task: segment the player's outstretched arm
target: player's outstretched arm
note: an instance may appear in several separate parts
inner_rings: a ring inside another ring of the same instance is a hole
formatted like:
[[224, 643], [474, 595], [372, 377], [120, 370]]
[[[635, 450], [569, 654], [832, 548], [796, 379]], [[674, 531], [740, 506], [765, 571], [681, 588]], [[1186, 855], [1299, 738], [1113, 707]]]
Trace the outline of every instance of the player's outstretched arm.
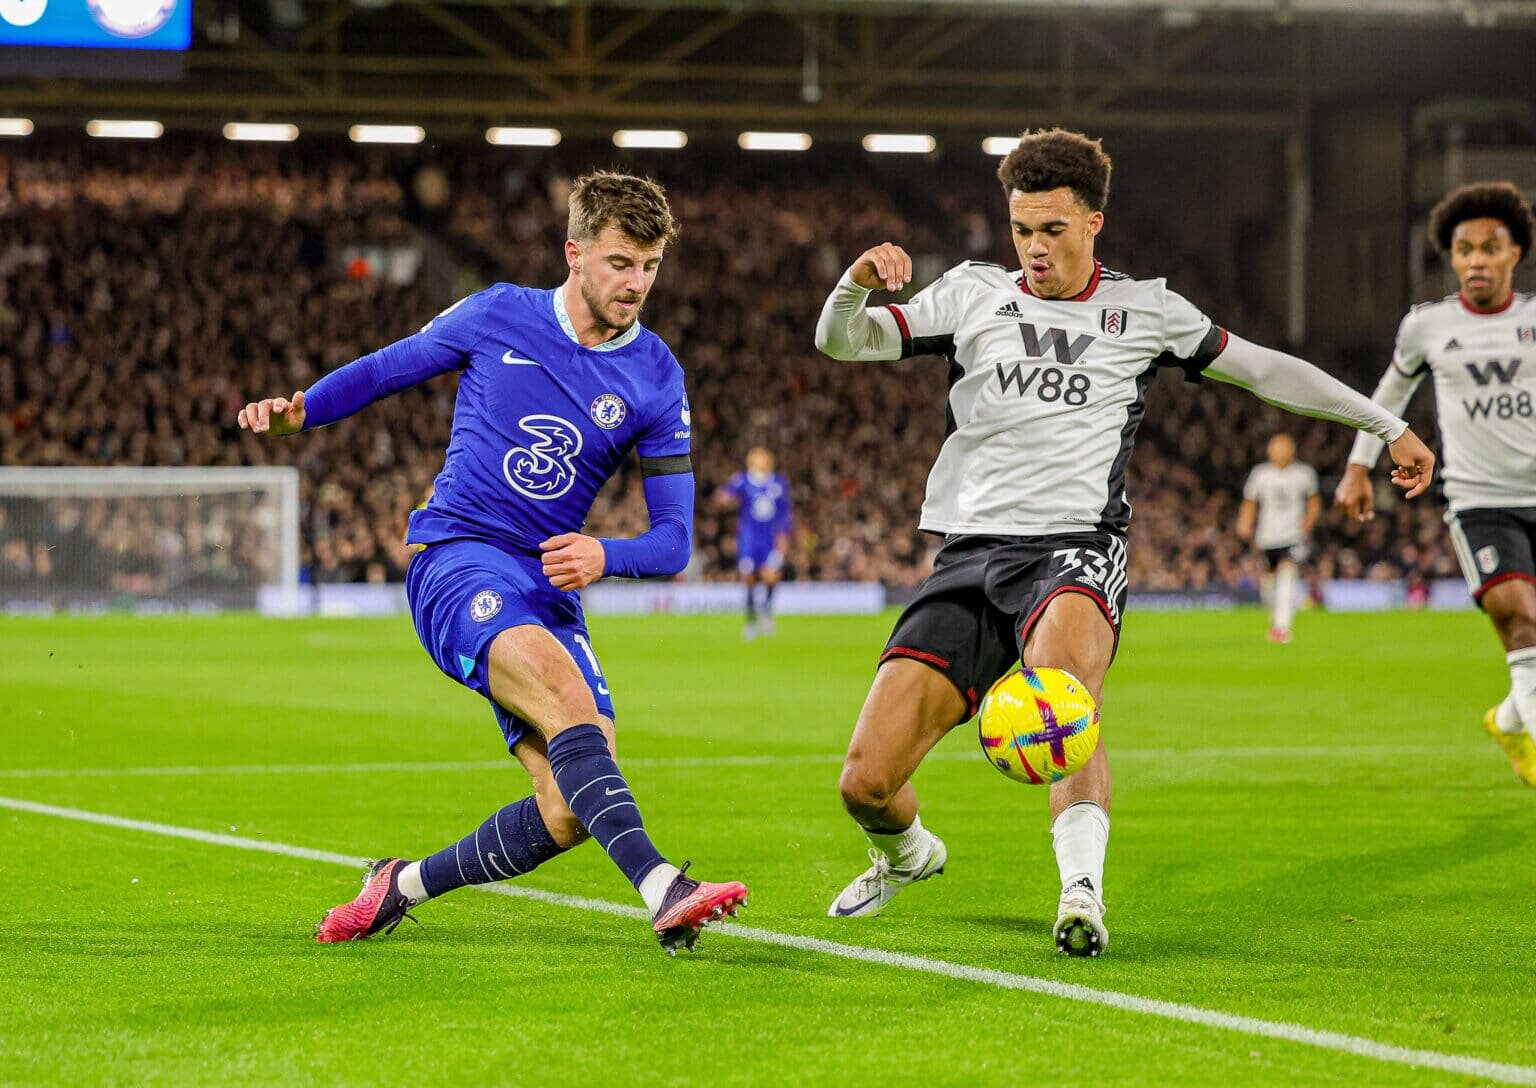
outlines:
[[[1335, 504], [1349, 516], [1362, 521], [1374, 518], [1374, 495], [1369, 473], [1383, 450], [1382, 439], [1362, 431], [1356, 437], [1343, 475], [1334, 495]], [[1399, 415], [1406, 409], [1424, 376], [1422, 369], [1412, 374], [1404, 373], [1394, 361], [1387, 369], [1372, 395], [1372, 400], [1385, 409]]]
[[912, 280], [912, 261], [902, 248], [891, 243], [883, 243], [864, 252], [845, 273], [826, 300], [816, 327], [815, 342], [817, 348], [834, 359], [845, 361], [894, 361], [902, 358], [903, 336], [894, 316], [887, 311], [870, 309], [865, 305], [869, 294], [876, 289], [899, 290]]
[[334, 423], [387, 396], [463, 365], [471, 345], [484, 333], [485, 313], [496, 299], [495, 288], [466, 298], [448, 308], [417, 332], [330, 372], [294, 399], [300, 409], [295, 417], [290, 407], [275, 421], [271, 413], [276, 399], [250, 403], [240, 412], [240, 425], [259, 433], [289, 434]]
[[1257, 345], [1231, 335], [1225, 348], [1207, 369], [1217, 379], [1246, 388], [1265, 401], [1299, 414], [1348, 424], [1390, 445], [1397, 467], [1393, 475], [1394, 484], [1404, 489], [1407, 498], [1417, 497], [1427, 489], [1433, 477], [1434, 456], [1410, 430], [1402, 419], [1309, 363], [1288, 354]]
[[301, 390], [294, 393], [292, 398], [271, 398], [249, 403], [238, 412], [238, 425], [243, 430], [249, 430], [257, 434], [268, 433], [279, 436], [295, 434], [303, 429], [306, 417], [304, 404], [305, 392]]

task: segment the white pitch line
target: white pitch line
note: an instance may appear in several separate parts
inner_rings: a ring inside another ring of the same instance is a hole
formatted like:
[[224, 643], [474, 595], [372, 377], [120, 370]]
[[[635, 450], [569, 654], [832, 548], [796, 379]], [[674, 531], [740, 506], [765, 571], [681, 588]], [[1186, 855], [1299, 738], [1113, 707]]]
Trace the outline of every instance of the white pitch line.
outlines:
[[[513, 759], [446, 761], [353, 762], [294, 764], [151, 766], [133, 767], [56, 767], [0, 768], [0, 779], [43, 779], [141, 777], [171, 777], [378, 773], [420, 773], [495, 770], [517, 766]], [[1474, 758], [1483, 759], [1482, 750], [1474, 745], [1451, 744], [1410, 746], [1357, 746], [1223, 747], [1116, 749], [1115, 760], [1265, 759], [1366, 758], [1389, 755], [1395, 759], [1408, 755], [1444, 756], [1471, 752]], [[657, 768], [756, 766], [779, 766], [841, 763], [843, 753], [800, 753], [675, 757], [621, 757], [624, 767]], [[968, 762], [978, 758], [970, 750], [930, 752], [924, 762]]]
[[[1087, 986], [730, 923], [715, 926], [715, 933], [750, 941], [1104, 1007], [1329, 1050], [1384, 1062], [1437, 1070], [1536, 1088], [1536, 1068], [1434, 1051], [1407, 1048], [1347, 1034], [1240, 1015]], [[10, 798], [0, 797], [1, 808], [203, 843], [359, 868], [369, 864], [363, 857]], [[649, 916], [639, 907], [503, 883], [479, 886], [477, 890], [574, 909], [645, 921]]]

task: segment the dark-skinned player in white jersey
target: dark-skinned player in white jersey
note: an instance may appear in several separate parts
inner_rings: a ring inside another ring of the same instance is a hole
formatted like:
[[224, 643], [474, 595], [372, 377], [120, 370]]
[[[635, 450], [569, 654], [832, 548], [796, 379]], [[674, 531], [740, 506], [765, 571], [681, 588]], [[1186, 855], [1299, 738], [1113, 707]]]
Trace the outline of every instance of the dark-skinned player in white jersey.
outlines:
[[[998, 170], [1020, 269], [970, 262], [957, 266], [905, 304], [867, 308], [872, 290], [899, 291], [912, 279], [912, 262], [900, 246], [887, 242], [861, 253], [828, 298], [816, 331], [816, 346], [836, 359], [874, 362], [934, 353], [950, 361], [949, 431], [931, 472], [920, 527], [945, 537], [933, 571], [896, 625], [854, 730], [840, 781], [843, 806], [869, 837], [872, 866], [839, 893], [828, 914], [848, 917], [877, 915], [898, 891], [941, 870], [948, 856], [941, 840], [922, 826], [910, 777], [937, 741], [976, 712], [979, 695], [1017, 663], [1065, 669], [1083, 681], [1102, 705], [1105, 677], [1116, 651], [1125, 592], [1126, 466], [1150, 382], [1161, 365], [1239, 385], [1279, 407], [1365, 429], [1390, 445], [1397, 484], [1412, 498], [1430, 485], [1435, 457], [1400, 420], [1310, 364], [1230, 335], [1159, 280], [1140, 281], [1105, 268], [1094, 257], [1095, 240], [1104, 224], [1111, 163], [1098, 141], [1060, 129], [1026, 133]], [[1052, 936], [1059, 952], [1095, 956], [1107, 947], [1102, 884], [1111, 796], [1110, 766], [1102, 741], [1086, 767], [1050, 788], [1051, 825], [1062, 890]]]
[[[1484, 727], [1505, 752], [1519, 781], [1536, 788], [1536, 529], [1536, 357], [1536, 295], [1514, 291], [1514, 270], [1530, 250], [1536, 225], [1531, 206], [1512, 183], [1496, 182], [1466, 185], [1447, 195], [1432, 211], [1429, 223], [1430, 242], [1448, 259], [1461, 285], [1458, 293], [1413, 308], [1400, 324], [1392, 360], [1372, 398], [1389, 411], [1403, 412], [1426, 374], [1432, 376], [1439, 427], [1445, 454], [1444, 486], [1450, 535], [1471, 594], [1490, 619], [1505, 651], [1511, 681], [1508, 696], [1484, 714]], [[1335, 500], [1361, 520], [1372, 516], [1373, 496], [1368, 473], [1381, 453], [1379, 444], [1365, 434], [1357, 437]]]

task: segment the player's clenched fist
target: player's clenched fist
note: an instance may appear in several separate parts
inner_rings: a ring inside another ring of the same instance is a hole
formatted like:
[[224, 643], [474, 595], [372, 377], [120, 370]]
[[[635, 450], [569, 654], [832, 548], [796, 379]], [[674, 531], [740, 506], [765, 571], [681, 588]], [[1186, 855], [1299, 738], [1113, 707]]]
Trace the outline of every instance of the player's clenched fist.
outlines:
[[1388, 446], [1388, 452], [1396, 466], [1391, 476], [1393, 485], [1403, 490], [1405, 498], [1412, 499], [1425, 492], [1432, 482], [1436, 460], [1434, 455], [1422, 441], [1410, 430], [1405, 430], [1399, 438]]
[[543, 572], [556, 589], [563, 591], [579, 590], [600, 579], [605, 569], [606, 553], [602, 543], [595, 538], [577, 533], [563, 533], [541, 542]]
[[272, 398], [250, 403], [240, 410], [238, 417], [239, 426], [255, 433], [269, 433], [280, 436], [295, 434], [303, 429], [305, 419], [304, 391], [296, 391], [291, 400], [283, 398]]
[[850, 268], [850, 275], [854, 282], [867, 290], [885, 289], [893, 292], [898, 291], [912, 280], [912, 262], [910, 256], [900, 247], [891, 243], [883, 243], [865, 251]]

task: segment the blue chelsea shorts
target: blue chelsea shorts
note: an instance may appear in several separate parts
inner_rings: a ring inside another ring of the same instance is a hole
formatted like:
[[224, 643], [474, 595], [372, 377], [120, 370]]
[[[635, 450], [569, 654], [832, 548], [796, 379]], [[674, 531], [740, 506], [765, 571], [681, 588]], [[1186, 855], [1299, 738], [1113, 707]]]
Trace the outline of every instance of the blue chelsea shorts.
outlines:
[[512, 552], [478, 540], [460, 539], [431, 544], [412, 558], [405, 573], [407, 598], [418, 637], [441, 672], [488, 699], [510, 751], [533, 726], [493, 701], [488, 680], [488, 648], [498, 633], [516, 626], [535, 625], [547, 629], [571, 654], [593, 694], [600, 715], [613, 719], [614, 706], [586, 627], [579, 594], [555, 589], [543, 574], [541, 558]]

